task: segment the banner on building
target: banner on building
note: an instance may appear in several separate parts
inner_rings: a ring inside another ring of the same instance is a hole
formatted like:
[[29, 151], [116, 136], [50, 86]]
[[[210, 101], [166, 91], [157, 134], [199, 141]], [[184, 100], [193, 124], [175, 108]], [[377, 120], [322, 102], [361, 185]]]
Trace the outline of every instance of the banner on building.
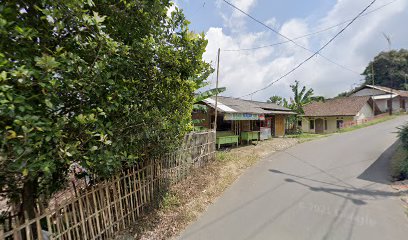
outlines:
[[224, 120], [263, 120], [265, 119], [264, 114], [259, 114], [241, 113], [225, 113], [224, 118]]

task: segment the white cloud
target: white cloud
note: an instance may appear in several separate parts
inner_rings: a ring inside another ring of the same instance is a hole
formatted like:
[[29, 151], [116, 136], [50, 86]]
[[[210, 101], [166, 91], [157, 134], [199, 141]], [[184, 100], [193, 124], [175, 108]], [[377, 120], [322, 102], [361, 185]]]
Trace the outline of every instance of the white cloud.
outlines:
[[167, 12], [167, 16], [170, 17], [171, 17], [172, 12], [176, 10], [176, 8], [179, 8], [179, 6], [177, 2], [178, 1], [172, 1], [171, 0], [172, 4], [168, 9]]
[[[408, 28], [404, 25], [408, 22], [408, 2], [399, 0], [380, 10], [359, 19], [322, 52], [327, 57], [358, 72], [362, 72], [369, 61], [379, 52], [386, 49], [387, 45], [382, 35], [383, 31], [391, 36], [394, 48], [407, 47]], [[227, 86], [227, 91], [224, 95], [238, 97], [263, 87], [291, 69], [308, 57], [311, 53], [291, 43], [282, 45], [250, 51], [236, 52], [222, 52], [220, 64], [220, 86]], [[296, 79], [301, 81], [301, 83], [314, 88], [316, 94], [332, 97], [343, 91], [348, 90], [363, 77], [343, 69], [317, 56], [298, 69], [295, 73], [275, 84], [266, 90], [254, 95], [254, 99], [264, 100], [271, 95], [282, 95], [287, 97], [291, 95], [289, 86]], [[218, 48], [229, 49], [248, 48], [265, 45], [285, 39], [278, 38], [269, 30], [258, 32], [251, 31], [248, 26], [250, 19], [234, 10], [230, 15], [224, 15], [224, 28], [210, 28], [205, 35], [209, 41], [204, 58], [208, 61], [214, 62]], [[309, 23], [307, 19], [291, 19], [281, 24], [280, 32], [292, 38], [333, 25], [353, 17], [367, 5], [369, 1], [339, 0], [324, 17], [313, 23]], [[341, 27], [319, 34], [310, 39], [304, 38], [295, 41], [299, 44], [315, 50], [330, 39]], [[232, 2], [247, 12], [255, 6], [256, 0], [236, 0]], [[277, 27], [277, 20], [272, 18], [266, 22], [272, 27]], [[375, 8], [387, 2], [378, 2], [371, 9]]]
[[[225, 26], [231, 30], [231, 31], [236, 33], [242, 31], [245, 27], [246, 20], [246, 16], [242, 14], [242, 13], [235, 9], [233, 9], [232, 13], [228, 15], [225, 13], [221, 12], [221, 17], [223, 18], [224, 24]], [[256, 4], [257, 0], [230, 0], [229, 2], [239, 8], [243, 11], [245, 12], [249, 12], [252, 7]], [[222, 6], [220, 4], [220, 0], [218, 2], [218, 6]]]

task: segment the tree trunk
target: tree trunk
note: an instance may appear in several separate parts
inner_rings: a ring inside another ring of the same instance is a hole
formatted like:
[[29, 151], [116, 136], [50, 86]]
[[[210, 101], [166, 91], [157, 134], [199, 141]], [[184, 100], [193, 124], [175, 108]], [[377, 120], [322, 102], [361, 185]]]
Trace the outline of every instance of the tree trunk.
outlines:
[[[26, 216], [28, 218], [27, 220], [33, 219], [36, 217], [35, 208], [36, 204], [37, 186], [37, 179], [32, 179], [34, 180], [28, 180], [24, 182], [22, 192], [22, 199], [21, 210], [20, 214], [21, 218], [25, 220]], [[32, 234], [33, 239], [37, 239], [37, 229], [35, 224], [32, 224], [30, 230]], [[25, 234], [23, 234], [23, 239], [25, 239]]]
[[31, 219], [35, 218], [36, 195], [37, 186], [37, 183], [36, 179], [34, 180], [30, 180], [26, 181], [23, 185], [22, 202], [22, 210], [23, 216], [25, 212], [30, 220]]

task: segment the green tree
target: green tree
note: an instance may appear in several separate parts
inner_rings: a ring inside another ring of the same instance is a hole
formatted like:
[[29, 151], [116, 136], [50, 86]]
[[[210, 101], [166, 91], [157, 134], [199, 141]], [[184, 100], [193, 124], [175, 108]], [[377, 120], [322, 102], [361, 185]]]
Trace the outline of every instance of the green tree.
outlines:
[[313, 101], [313, 89], [307, 89], [304, 85], [300, 91], [299, 81], [295, 81], [295, 84], [291, 85], [290, 86], [294, 95], [290, 100], [290, 108], [296, 112], [298, 114], [302, 114], [304, 113], [303, 108], [305, 105]]
[[284, 98], [280, 96], [274, 95], [275, 96], [271, 96], [267, 101], [269, 103], [275, 103], [275, 104], [283, 106], [284, 100]]
[[[402, 49], [398, 51], [394, 50], [386, 52], [382, 52], [377, 55], [368, 65], [364, 71], [362, 75], [366, 76], [365, 77], [365, 84], [372, 84], [384, 86], [393, 88], [398, 89], [406, 89], [406, 85], [408, 78], [408, 50]], [[374, 78], [372, 77], [374, 72]]]
[[311, 96], [310, 99], [311, 101], [318, 102], [324, 102], [325, 101], [325, 97], [323, 96]]
[[101, 178], [108, 177], [125, 167], [153, 156], [157, 156], [174, 148], [180, 139], [191, 127], [191, 113], [194, 101], [194, 92], [201, 86], [213, 69], [201, 59], [207, 43], [203, 34], [195, 34], [188, 29], [189, 23], [179, 9], [169, 13], [169, 9], [172, 3], [168, 0], [87, 0], [42, 0], [30, 1], [10, 0], [0, 4], [0, 133], [1, 137], [0, 160], [0, 176], [1, 194], [6, 195], [14, 204], [21, 204], [21, 210], [27, 211], [30, 217], [34, 216], [33, 206], [40, 196], [47, 197], [63, 186], [70, 163], [76, 162]]
[[345, 91], [340, 93], [335, 97], [337, 98], [342, 97], [346, 97], [351, 93], [349, 91]]

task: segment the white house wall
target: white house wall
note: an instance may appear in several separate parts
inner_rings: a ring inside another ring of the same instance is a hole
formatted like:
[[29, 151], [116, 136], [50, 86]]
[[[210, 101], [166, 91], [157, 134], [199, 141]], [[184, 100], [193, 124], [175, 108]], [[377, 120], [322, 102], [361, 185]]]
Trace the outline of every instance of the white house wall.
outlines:
[[[389, 111], [388, 107], [388, 103], [387, 103], [389, 99], [377, 99], [375, 100], [374, 100], [380, 111], [384, 113]], [[400, 97], [394, 97], [392, 101], [392, 106], [393, 112], [398, 112], [401, 110], [400, 101]]]
[[375, 102], [381, 112], [386, 112], [388, 108], [387, 101], [389, 99], [377, 99], [379, 100], [375, 100]]
[[394, 99], [393, 97], [392, 106], [393, 112], [399, 112], [401, 111], [400, 98], [401, 97], [395, 97]]
[[375, 115], [374, 114], [372, 107], [368, 104], [370, 103], [366, 103], [362, 108], [357, 114], [354, 118], [354, 120], [361, 120], [369, 118], [371, 118]]

